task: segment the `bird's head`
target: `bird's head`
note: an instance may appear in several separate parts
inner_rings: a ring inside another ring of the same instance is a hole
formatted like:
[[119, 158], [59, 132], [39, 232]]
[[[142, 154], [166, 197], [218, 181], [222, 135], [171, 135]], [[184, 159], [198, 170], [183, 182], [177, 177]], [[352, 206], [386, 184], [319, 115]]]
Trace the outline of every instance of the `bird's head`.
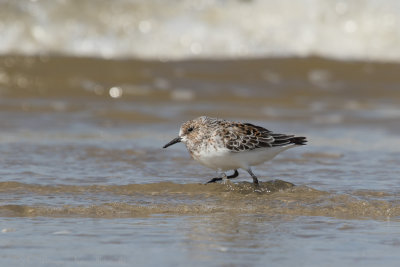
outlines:
[[162, 147], [165, 148], [177, 143], [182, 142], [187, 145], [189, 143], [194, 141], [198, 139], [201, 133], [200, 129], [202, 125], [204, 125], [209, 117], [202, 116], [202, 117], [197, 118], [186, 122], [181, 125], [179, 133], [179, 136], [175, 138], [165, 145]]

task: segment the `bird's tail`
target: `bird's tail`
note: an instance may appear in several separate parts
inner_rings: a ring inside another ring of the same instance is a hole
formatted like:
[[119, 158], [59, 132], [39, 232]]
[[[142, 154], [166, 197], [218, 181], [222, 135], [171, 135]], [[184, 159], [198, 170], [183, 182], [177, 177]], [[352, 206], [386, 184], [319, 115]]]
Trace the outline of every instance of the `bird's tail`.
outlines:
[[292, 144], [299, 145], [306, 145], [307, 141], [306, 137], [293, 137], [289, 139]]

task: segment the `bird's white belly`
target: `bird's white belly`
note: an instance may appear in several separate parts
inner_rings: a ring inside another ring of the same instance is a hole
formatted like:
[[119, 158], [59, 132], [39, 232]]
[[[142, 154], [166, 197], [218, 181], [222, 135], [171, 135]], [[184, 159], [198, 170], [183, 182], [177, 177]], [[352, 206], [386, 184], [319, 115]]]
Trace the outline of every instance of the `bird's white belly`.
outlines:
[[238, 168], [238, 162], [234, 161], [232, 161], [232, 155], [231, 157], [232, 152], [228, 151], [214, 151], [210, 153], [197, 155], [195, 158], [198, 162], [207, 167], [215, 170], [219, 170], [224, 171]]
[[251, 166], [258, 165], [273, 158], [278, 154], [283, 151], [289, 148], [293, 147], [293, 144], [288, 146], [282, 147], [262, 148], [254, 150], [248, 151], [236, 152], [232, 152], [226, 149], [222, 150], [217, 150], [209, 151], [195, 155], [194, 154], [194, 159], [203, 165], [211, 169], [224, 171], [241, 168], [246, 169]]

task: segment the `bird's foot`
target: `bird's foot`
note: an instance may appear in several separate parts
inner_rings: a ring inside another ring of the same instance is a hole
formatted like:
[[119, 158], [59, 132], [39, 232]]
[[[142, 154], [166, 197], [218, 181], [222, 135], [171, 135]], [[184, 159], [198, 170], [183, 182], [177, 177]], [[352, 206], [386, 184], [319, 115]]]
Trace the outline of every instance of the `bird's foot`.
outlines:
[[206, 183], [206, 184], [218, 182], [216, 181], [222, 181], [222, 184], [226, 184], [228, 181], [229, 177], [227, 177], [225, 173], [221, 173], [219, 176], [221, 177], [216, 177], [211, 179], [211, 180]]
[[218, 182], [216, 181], [220, 181], [223, 179], [221, 178], [216, 177], [214, 178], [213, 178], [206, 183], [206, 184], [213, 183]]
[[228, 176], [227, 177], [225, 173], [222, 173], [220, 176], [222, 177], [217, 177], [213, 178], [206, 183], [207, 184], [211, 183], [215, 183], [215, 182], [223, 180], [232, 179], [238, 177], [239, 174], [237, 170], [235, 169], [233, 174]]

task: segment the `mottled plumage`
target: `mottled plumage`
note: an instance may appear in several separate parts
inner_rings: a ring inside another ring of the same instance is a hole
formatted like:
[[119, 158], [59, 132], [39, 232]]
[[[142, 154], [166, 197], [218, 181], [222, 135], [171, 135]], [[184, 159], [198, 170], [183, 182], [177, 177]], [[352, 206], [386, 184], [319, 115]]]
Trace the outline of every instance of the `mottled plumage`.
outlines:
[[[305, 137], [299, 137], [292, 135], [278, 134], [259, 126], [248, 123], [242, 123], [213, 118], [203, 116], [183, 123], [180, 129], [179, 136], [163, 147], [165, 148], [177, 142], [183, 142], [193, 158], [202, 164], [212, 169], [219, 171], [235, 170], [235, 174], [227, 178], [235, 178], [237, 175], [237, 169], [242, 168], [248, 171], [253, 178], [254, 184], [258, 183], [257, 177], [252, 172], [250, 167], [264, 162], [271, 159], [281, 152], [289, 148], [299, 145], [304, 145], [307, 141]], [[214, 178], [212, 182], [221, 178]]]

